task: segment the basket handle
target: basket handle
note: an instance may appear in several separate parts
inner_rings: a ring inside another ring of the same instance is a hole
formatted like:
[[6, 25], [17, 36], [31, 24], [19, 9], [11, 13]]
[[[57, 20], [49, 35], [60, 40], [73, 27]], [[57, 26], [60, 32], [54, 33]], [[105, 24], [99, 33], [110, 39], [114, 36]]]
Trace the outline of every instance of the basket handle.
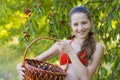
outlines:
[[[25, 64], [26, 55], [28, 51], [28, 50], [32, 45], [34, 43], [40, 40], [44, 39], [48, 39], [56, 41], [56, 42], [60, 40], [50, 37], [40, 37], [35, 39], [34, 39], [27, 47], [24, 52], [23, 63], [23, 67]], [[68, 67], [68, 58], [67, 61], [66, 67], [64, 71], [65, 73], [67, 71]]]

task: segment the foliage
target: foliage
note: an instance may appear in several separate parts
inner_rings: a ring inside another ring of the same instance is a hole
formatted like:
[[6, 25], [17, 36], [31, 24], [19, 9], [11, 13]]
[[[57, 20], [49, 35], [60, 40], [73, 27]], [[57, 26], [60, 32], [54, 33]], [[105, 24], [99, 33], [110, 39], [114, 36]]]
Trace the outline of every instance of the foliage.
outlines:
[[[53, 37], [59, 39], [70, 39], [72, 33], [69, 24], [69, 17], [68, 13], [73, 7], [78, 5], [82, 5], [86, 7], [90, 10], [93, 22], [93, 31], [96, 35], [99, 41], [103, 43], [105, 47], [105, 53], [101, 64], [94, 77], [93, 76], [93, 80], [119, 80], [120, 78], [118, 75], [120, 74], [120, 24], [120, 1], [118, 0], [38, 0], [34, 1], [30, 0], [26, 1], [22, 0], [4, 0], [0, 1], [0, 18], [1, 16], [0, 23], [0, 47], [1, 45], [0, 52], [1, 50], [0, 56], [2, 56], [2, 58], [0, 58], [0, 64], [3, 64], [0, 68], [1, 72], [0, 74], [0, 78], [7, 80], [7, 78], [2, 76], [5, 74], [6, 76], [8, 72], [12, 75], [12, 76], [11, 80], [15, 80], [19, 78], [14, 75], [16, 72], [15, 68], [16, 64], [20, 61], [23, 55], [24, 50], [27, 45], [34, 39], [41, 36], [48, 36]], [[36, 43], [30, 48], [28, 56], [30, 57], [34, 57], [38, 55], [40, 53], [49, 48], [54, 42], [45, 40]], [[55, 58], [51, 61], [53, 62], [57, 59]], [[9, 72], [13, 70], [13, 73]], [[19, 41], [16, 40], [17, 37]], [[15, 61], [15, 63], [13, 59], [17, 60]], [[10, 57], [6, 56], [10, 55]], [[10, 67], [6, 66], [9, 65]], [[3, 70], [5, 69], [6, 71]]]

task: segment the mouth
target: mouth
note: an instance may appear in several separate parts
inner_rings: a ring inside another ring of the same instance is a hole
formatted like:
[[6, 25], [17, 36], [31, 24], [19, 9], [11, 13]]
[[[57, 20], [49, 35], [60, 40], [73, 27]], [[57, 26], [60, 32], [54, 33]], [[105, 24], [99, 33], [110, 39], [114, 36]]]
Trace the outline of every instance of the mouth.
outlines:
[[84, 35], [86, 31], [81, 31], [76, 33], [79, 33], [77, 34]]

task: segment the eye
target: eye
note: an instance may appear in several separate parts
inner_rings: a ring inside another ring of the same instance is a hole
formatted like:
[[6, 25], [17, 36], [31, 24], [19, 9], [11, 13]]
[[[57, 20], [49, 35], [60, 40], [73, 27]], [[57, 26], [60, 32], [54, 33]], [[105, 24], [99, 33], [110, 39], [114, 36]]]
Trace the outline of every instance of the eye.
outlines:
[[78, 26], [78, 23], [75, 23], [72, 25], [77, 26]]
[[87, 24], [87, 22], [83, 21], [82, 23], [83, 25]]

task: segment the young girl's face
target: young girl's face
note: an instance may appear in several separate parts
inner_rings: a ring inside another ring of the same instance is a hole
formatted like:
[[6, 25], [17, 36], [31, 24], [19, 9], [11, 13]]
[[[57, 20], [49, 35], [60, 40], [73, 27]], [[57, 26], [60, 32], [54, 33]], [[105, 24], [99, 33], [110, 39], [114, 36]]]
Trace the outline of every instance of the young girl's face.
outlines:
[[76, 37], [83, 38], [87, 38], [89, 31], [90, 33], [91, 27], [91, 21], [90, 21], [85, 13], [79, 12], [80, 13], [75, 13], [71, 15], [71, 26], [74, 33]]

